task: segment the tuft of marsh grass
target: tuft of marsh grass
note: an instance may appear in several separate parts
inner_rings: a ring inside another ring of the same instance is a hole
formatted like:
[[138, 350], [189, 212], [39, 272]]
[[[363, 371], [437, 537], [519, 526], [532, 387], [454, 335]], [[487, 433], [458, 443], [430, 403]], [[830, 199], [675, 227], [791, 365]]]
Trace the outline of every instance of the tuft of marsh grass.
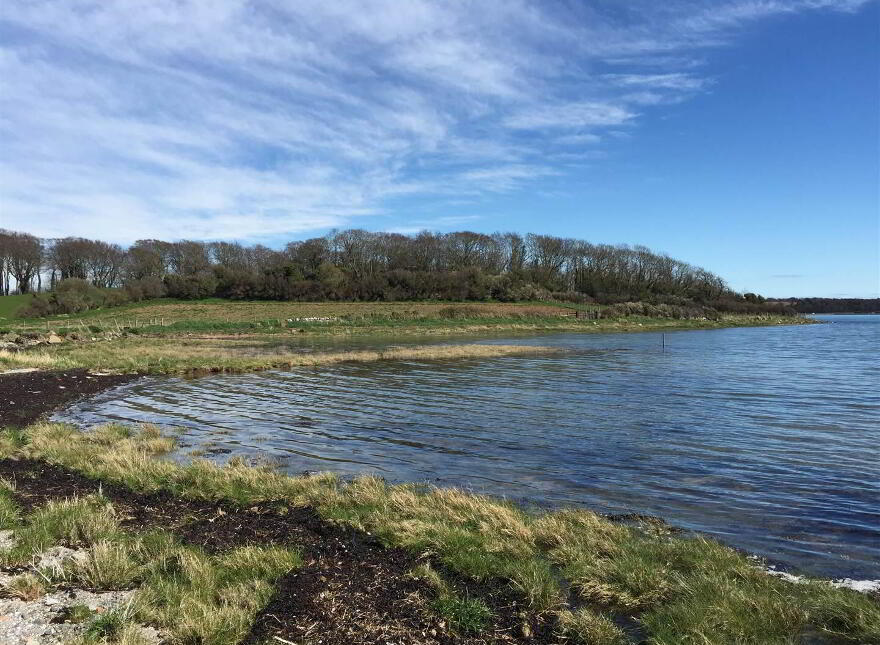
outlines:
[[[6, 556], [7, 562], [27, 564], [48, 548], [62, 543], [87, 547], [78, 557], [65, 560], [59, 572], [26, 573], [11, 579], [6, 591], [22, 599], [33, 600], [44, 594], [48, 585], [57, 580], [100, 591], [139, 587], [130, 606], [91, 618], [78, 645], [136, 645], [144, 640], [135, 622], [152, 624], [162, 628], [176, 643], [199, 643], [205, 645], [237, 645], [249, 630], [254, 617], [271, 597], [276, 579], [302, 565], [301, 555], [291, 549], [250, 545], [212, 556], [197, 548], [184, 546], [170, 533], [152, 532], [134, 535], [120, 531], [112, 506], [100, 496], [93, 496], [49, 502], [22, 518], [15, 531], [15, 546]], [[109, 448], [108, 437], [117, 436], [120, 443], [156, 440], [154, 433], [127, 433], [111, 428], [99, 433], [93, 445]]]
[[100, 540], [111, 538], [119, 534], [118, 522], [112, 508], [104, 498], [96, 495], [59, 501], [51, 501], [30, 515], [21, 527], [15, 531], [15, 543], [9, 551], [0, 554], [0, 561], [8, 565], [26, 565], [50, 547], [61, 544], [73, 546], [89, 546]]
[[813, 582], [799, 586], [802, 595], [801, 604], [811, 624], [819, 626], [828, 633], [842, 639], [858, 640], [863, 643], [880, 644], [880, 599], [848, 589], [841, 589], [819, 582]]
[[23, 601], [33, 601], [43, 596], [47, 591], [44, 581], [32, 573], [23, 573], [12, 578], [5, 584], [4, 591], [8, 594]]
[[129, 541], [117, 542], [106, 540], [101, 540], [91, 545], [85, 553], [84, 557], [76, 559], [70, 567], [70, 574], [83, 584], [89, 588], [104, 590], [112, 590], [128, 588], [142, 576], [144, 566], [137, 556], [136, 546]]
[[0, 477], [0, 530], [10, 530], [16, 527], [20, 522], [20, 511], [12, 495], [15, 489], [14, 483]]
[[76, 624], [84, 623], [92, 617], [94, 613], [87, 605], [81, 604], [75, 604], [68, 607], [64, 611], [64, 620], [69, 623]]
[[440, 615], [448, 619], [450, 625], [454, 631], [467, 634], [472, 633], [480, 633], [485, 629], [491, 617], [491, 612], [484, 602], [477, 598], [462, 597], [456, 594], [438, 596], [432, 603], [432, 608]]
[[438, 615], [446, 619], [453, 630], [460, 633], [479, 633], [485, 630], [492, 616], [491, 611], [482, 600], [478, 598], [462, 597], [445, 581], [439, 573], [428, 564], [424, 564], [415, 568], [409, 575], [427, 582], [434, 590], [436, 595], [430, 604], [432, 610]]
[[0, 350], [0, 367], [12, 369], [23, 367], [29, 367], [55, 369], [67, 369], [75, 366], [72, 360], [53, 352], [41, 351], [18, 351]]
[[89, 621], [82, 635], [75, 645], [145, 645], [145, 641], [133, 621], [133, 606], [129, 604], [123, 607], [95, 616]]
[[564, 610], [558, 613], [558, 630], [560, 635], [572, 642], [587, 645], [622, 645], [629, 642], [623, 630], [619, 627], [607, 616], [588, 608], [581, 608], [574, 611]]
[[[5, 432], [0, 437], [0, 457], [14, 454], [20, 450], [28, 441], [28, 433], [20, 428], [5, 428]], [[9, 487], [13, 485], [9, 482], [0, 481], [0, 487]]]
[[391, 486], [377, 477], [361, 477], [347, 485], [330, 504], [322, 504], [321, 509], [326, 516], [377, 534], [387, 542], [423, 554], [433, 555], [450, 568], [476, 580], [508, 579], [521, 589], [538, 612], [552, 609], [561, 602], [561, 592], [547, 562], [540, 558], [534, 540], [528, 516], [514, 505], [453, 489], [424, 489], [414, 485]]
[[219, 556], [210, 556], [196, 549], [180, 547], [151, 572], [137, 595], [137, 614], [142, 620], [161, 627], [170, 633], [176, 642], [210, 645], [236, 645], [248, 631], [255, 615], [268, 601], [273, 592], [273, 584], [276, 579], [302, 564], [301, 558], [296, 552], [275, 547], [266, 548], [247, 546]]

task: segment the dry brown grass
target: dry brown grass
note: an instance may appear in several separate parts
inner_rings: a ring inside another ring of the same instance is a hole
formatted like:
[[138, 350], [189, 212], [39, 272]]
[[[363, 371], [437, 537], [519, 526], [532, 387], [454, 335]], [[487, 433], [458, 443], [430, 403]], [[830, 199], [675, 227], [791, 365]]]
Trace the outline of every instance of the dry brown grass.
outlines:
[[193, 339], [183, 338], [153, 339], [136, 337], [98, 343], [60, 345], [47, 352], [38, 353], [22, 352], [14, 355], [14, 363], [6, 363], [5, 356], [0, 356], [0, 366], [7, 364], [17, 367], [33, 367], [63, 369], [78, 367], [97, 370], [145, 373], [180, 373], [204, 371], [230, 372], [314, 366], [348, 362], [368, 362], [388, 360], [430, 360], [475, 359], [553, 352], [549, 348], [533, 346], [471, 344], [406, 346], [367, 350], [308, 352], [296, 347], [253, 339]]
[[7, 582], [3, 590], [11, 596], [24, 601], [33, 601], [42, 597], [47, 591], [43, 580], [31, 573], [25, 573], [14, 577]]
[[14, 369], [24, 367], [58, 369], [62, 369], [68, 367], [65, 363], [64, 359], [56, 354], [43, 351], [16, 351], [0, 350], [0, 372], [4, 369]]

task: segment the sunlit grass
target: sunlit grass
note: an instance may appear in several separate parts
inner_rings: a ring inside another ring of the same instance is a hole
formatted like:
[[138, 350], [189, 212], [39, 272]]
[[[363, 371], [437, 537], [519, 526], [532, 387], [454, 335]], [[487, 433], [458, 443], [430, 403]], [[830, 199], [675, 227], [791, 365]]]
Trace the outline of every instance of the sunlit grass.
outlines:
[[[61, 424], [38, 424], [27, 429], [28, 439], [0, 443], [15, 454], [28, 455], [63, 464], [89, 475], [146, 491], [165, 490], [184, 496], [248, 505], [269, 500], [315, 507], [325, 518], [372, 532], [388, 544], [408, 549], [468, 578], [483, 581], [505, 581], [531, 601], [532, 612], [555, 618], [565, 639], [614, 644], [623, 636], [610, 616], [636, 616], [653, 643], [791, 643], [808, 630], [822, 631], [853, 642], [880, 642], [880, 606], [871, 598], [821, 582], [794, 585], [765, 574], [740, 553], [706, 538], [675, 536], [654, 527], [621, 526], [589, 511], [567, 510], [533, 515], [509, 503], [456, 490], [391, 484], [369, 476], [346, 483], [331, 475], [290, 477], [266, 468], [250, 468], [238, 459], [225, 466], [201, 460], [185, 466], [154, 458], [173, 447], [153, 426], [138, 432], [114, 424], [86, 434]], [[126, 570], [125, 560], [99, 544], [115, 531], [112, 513], [104, 516], [99, 500], [71, 502], [89, 520], [63, 521], [65, 507], [55, 505], [35, 522], [63, 528], [35, 531], [33, 519], [21, 529], [25, 543], [41, 546], [64, 535], [88, 544], [103, 566]], [[202, 571], [206, 556], [160, 556], [158, 548], [149, 559], [188, 574], [171, 588], [155, 583], [152, 597], [197, 597], [203, 577], [207, 588], [215, 588], [210, 574]], [[434, 610], [460, 622], [461, 630], [477, 629], [487, 618], [477, 600], [454, 593], [440, 581]], [[221, 566], [268, 576], [284, 567], [264, 554], [241, 551]], [[268, 590], [254, 581], [231, 586], [234, 597], [262, 599]], [[208, 612], [223, 634], [239, 633], [238, 619]], [[187, 617], [182, 624], [199, 625], [203, 615], [198, 603], [183, 611]], [[575, 590], [585, 607], [571, 609], [562, 584]], [[254, 608], [246, 602], [234, 616], [249, 614]], [[153, 620], [170, 621], [170, 616], [157, 609]], [[205, 627], [193, 627], [185, 632], [191, 636]], [[19, 521], [14, 509], [9, 512], [13, 524]], [[138, 579], [150, 580], [150, 574], [141, 572]], [[50, 535], [38, 542], [33, 536]]]
[[[85, 630], [77, 642], [81, 645], [133, 645], [144, 642], [137, 624], [150, 624], [159, 628], [175, 643], [200, 643], [206, 645], [237, 645], [248, 631], [256, 614], [271, 597], [276, 579], [303, 564], [300, 555], [289, 547], [249, 545], [211, 556], [198, 548], [181, 545], [173, 535], [164, 532], [136, 533], [120, 530], [113, 506], [98, 496], [49, 502], [22, 517], [14, 529], [14, 547], [4, 554], [5, 565], [30, 566], [32, 570], [11, 578], [1, 590], [5, 594], [26, 601], [37, 600], [52, 589], [83, 588], [96, 590], [135, 589], [133, 600], [127, 605], [102, 614], [82, 613], [81, 620], [86, 621]], [[57, 571], [36, 569], [37, 556], [58, 545], [78, 547], [77, 554], [61, 562]]]
[[534, 346], [474, 344], [452, 345], [429, 345], [367, 350], [309, 352], [297, 348], [253, 341], [210, 339], [172, 339], [128, 338], [102, 342], [60, 345], [47, 351], [34, 353], [29, 351], [0, 353], [0, 366], [7, 358], [9, 366], [63, 369], [78, 367], [94, 370], [149, 373], [179, 373], [205, 371], [222, 372], [237, 372], [276, 368], [306, 367], [348, 362], [368, 362], [402, 360], [486, 359], [496, 357], [550, 353], [557, 350]]
[[118, 521], [111, 507], [106, 500], [96, 495], [68, 500], [51, 501], [31, 514], [26, 524], [15, 529], [15, 544], [10, 550], [0, 553], [0, 563], [7, 566], [11, 565], [20, 566], [29, 564], [49, 547], [62, 543], [67, 545], [88, 547], [100, 540], [119, 534]]
[[27, 350], [28, 351], [18, 351], [0, 350], [0, 370], [5, 369], [31, 368], [54, 369], [67, 369], [75, 366], [72, 360], [56, 352]]

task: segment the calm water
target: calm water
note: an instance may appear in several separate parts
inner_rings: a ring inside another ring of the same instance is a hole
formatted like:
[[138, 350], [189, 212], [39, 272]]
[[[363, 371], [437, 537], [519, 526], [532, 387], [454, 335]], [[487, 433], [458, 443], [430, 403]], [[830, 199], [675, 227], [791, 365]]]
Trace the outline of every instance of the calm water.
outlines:
[[556, 335], [483, 341], [552, 345], [570, 350], [562, 355], [455, 362], [357, 364], [197, 379], [149, 378], [109, 391], [55, 416], [86, 425], [107, 421], [149, 421], [183, 428], [186, 448], [216, 448], [250, 456], [271, 455], [290, 471], [331, 470], [346, 474], [377, 472], [390, 479], [452, 484], [540, 504], [580, 505], [608, 512], [640, 512], [658, 515], [679, 526], [703, 531], [794, 569], [828, 577], [880, 578], [880, 316], [827, 316], [823, 325], [666, 333], [666, 351], [661, 350], [659, 334]]

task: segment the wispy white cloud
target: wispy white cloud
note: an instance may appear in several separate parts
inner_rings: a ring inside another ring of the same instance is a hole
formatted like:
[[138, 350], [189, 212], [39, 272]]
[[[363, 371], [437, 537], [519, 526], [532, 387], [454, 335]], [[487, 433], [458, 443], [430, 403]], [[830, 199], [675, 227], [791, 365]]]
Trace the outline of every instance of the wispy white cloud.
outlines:
[[547, 104], [525, 109], [505, 118], [504, 123], [507, 127], [517, 129], [539, 130], [556, 128], [577, 129], [588, 127], [618, 126], [632, 120], [636, 115], [626, 107], [606, 102], [584, 101], [555, 104]]
[[807, 10], [857, 11], [862, 0], [812, 0], [638, 1], [622, 9], [599, 5], [500, 0], [466, 3], [419, 0], [353, 0], [250, 3], [243, 0], [73, 0], [66, 2], [12, 0], [0, 5], [0, 226], [51, 236], [83, 234], [128, 242], [139, 237], [270, 238], [349, 224], [361, 216], [382, 214], [389, 199], [404, 196], [447, 199], [452, 195], [477, 196], [517, 190], [539, 178], [562, 173], [573, 158], [598, 158], [603, 141], [632, 135], [642, 113], [702, 92], [713, 82], [700, 64], [703, 49], [729, 41], [743, 26], [769, 16]]

